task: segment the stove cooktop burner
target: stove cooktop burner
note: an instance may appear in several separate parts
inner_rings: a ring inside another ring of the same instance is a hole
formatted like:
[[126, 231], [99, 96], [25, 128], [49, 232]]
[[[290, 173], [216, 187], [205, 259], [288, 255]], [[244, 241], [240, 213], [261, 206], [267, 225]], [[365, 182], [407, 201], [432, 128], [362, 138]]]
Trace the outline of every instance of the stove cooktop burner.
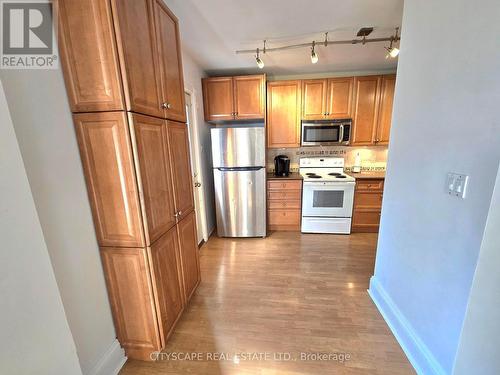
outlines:
[[322, 177], [318, 175], [312, 174], [313, 175], [308, 175], [309, 178], [322, 178]]
[[341, 173], [335, 172], [327, 174], [330, 176], [341, 176]]
[[308, 176], [312, 176], [317, 174], [309, 172], [305, 174]]
[[344, 175], [339, 175], [335, 177], [338, 178], [344, 179], [347, 177]]

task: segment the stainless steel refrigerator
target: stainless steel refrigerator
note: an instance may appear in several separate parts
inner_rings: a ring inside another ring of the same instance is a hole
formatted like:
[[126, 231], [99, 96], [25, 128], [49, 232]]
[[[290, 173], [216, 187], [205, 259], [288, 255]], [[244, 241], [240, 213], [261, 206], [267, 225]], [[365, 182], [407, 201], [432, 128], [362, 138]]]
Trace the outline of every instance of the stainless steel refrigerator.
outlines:
[[217, 231], [219, 237], [264, 237], [266, 233], [266, 179], [265, 156], [265, 129], [261, 127], [225, 127], [211, 129], [214, 183], [216, 203]]

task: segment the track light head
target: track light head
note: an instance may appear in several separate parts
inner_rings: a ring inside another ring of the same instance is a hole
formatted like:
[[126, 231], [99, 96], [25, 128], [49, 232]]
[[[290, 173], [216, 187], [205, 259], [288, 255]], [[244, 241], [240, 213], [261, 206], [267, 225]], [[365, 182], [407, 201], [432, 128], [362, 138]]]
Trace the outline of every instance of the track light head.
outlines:
[[392, 37], [391, 38], [389, 47], [385, 47], [388, 53], [386, 56], [386, 59], [391, 58], [396, 58], [399, 54], [400, 51], [399, 48], [395, 47], [393, 47], [393, 43], [398, 41], [399, 39], [398, 33], [399, 31], [399, 27], [396, 27], [396, 31], [394, 36]]
[[319, 58], [316, 52], [315, 51], [315, 41], [312, 42], [311, 55], [311, 60], [312, 64], [316, 64], [319, 60]]
[[256, 51], [256, 55], [255, 57], [257, 65], [259, 69], [263, 69], [265, 65], [263, 61], [260, 57], [259, 52], [259, 48], [257, 48]]

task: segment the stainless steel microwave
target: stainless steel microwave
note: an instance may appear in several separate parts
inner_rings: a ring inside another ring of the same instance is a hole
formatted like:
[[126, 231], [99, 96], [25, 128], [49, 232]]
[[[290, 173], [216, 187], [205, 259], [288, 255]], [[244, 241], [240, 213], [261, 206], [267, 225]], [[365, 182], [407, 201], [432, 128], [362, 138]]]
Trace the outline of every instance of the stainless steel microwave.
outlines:
[[301, 144], [303, 146], [332, 145], [348, 145], [350, 141], [352, 123], [352, 119], [336, 119], [332, 120], [318, 120], [302, 121]]

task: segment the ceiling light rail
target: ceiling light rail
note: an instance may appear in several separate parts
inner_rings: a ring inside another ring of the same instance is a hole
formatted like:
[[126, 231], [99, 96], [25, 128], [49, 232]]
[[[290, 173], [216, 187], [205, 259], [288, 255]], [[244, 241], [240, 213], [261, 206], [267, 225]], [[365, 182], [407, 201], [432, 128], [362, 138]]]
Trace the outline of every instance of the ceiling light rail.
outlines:
[[336, 45], [349, 45], [347, 44], [355, 45], [359, 44], [364, 45], [370, 43], [377, 43], [388, 42], [390, 43], [389, 47], [384, 47], [388, 52], [390, 57], [395, 58], [400, 50], [392, 45], [400, 41], [399, 31], [399, 27], [397, 27], [394, 35], [387, 37], [371, 38], [367, 38], [367, 35], [372, 31], [357, 34], [362, 36], [362, 38], [347, 40], [332, 40], [328, 39], [328, 33], [325, 33], [325, 40], [294, 44], [270, 48], [266, 46], [267, 40], [264, 40], [264, 46], [262, 50], [258, 48], [256, 49], [247, 49], [234, 51], [237, 54], [245, 54], [256, 53], [256, 60], [261, 70], [264, 66], [264, 64], [260, 57], [260, 51], [264, 54], [271, 52], [274, 52], [288, 50], [303, 48], [311, 48], [311, 62], [315, 64], [318, 60], [318, 55], [314, 47], [322, 46], [326, 47]]

